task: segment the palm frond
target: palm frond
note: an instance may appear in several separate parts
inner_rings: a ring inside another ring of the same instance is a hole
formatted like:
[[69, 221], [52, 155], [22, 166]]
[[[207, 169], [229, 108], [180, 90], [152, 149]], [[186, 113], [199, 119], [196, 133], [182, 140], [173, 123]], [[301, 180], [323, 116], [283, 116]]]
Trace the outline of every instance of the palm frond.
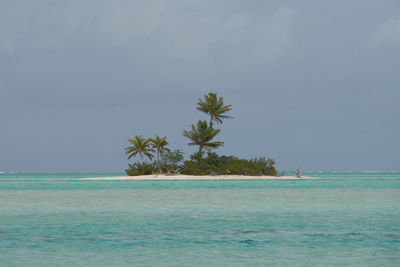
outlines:
[[155, 151], [151, 149], [150, 145], [150, 141], [142, 137], [142, 136], [137, 135], [132, 139], [128, 139], [128, 141], [134, 146], [126, 147], [125, 150], [125, 154], [128, 155], [128, 160], [134, 156], [138, 154], [142, 157], [142, 153], [150, 158], [151, 152]]
[[198, 110], [203, 112], [209, 115], [210, 117], [210, 125], [214, 120], [218, 123], [222, 123], [222, 119], [226, 119], [231, 118], [233, 117], [225, 115], [223, 114], [231, 110], [232, 105], [228, 105], [224, 106], [223, 99], [222, 97], [217, 98], [217, 93], [213, 93], [211, 92], [204, 96], [204, 101], [203, 99], [199, 99], [197, 108]]
[[211, 126], [213, 125], [208, 125], [206, 121], [199, 120], [196, 125], [192, 125], [192, 130], [185, 130], [183, 131], [183, 135], [191, 140], [192, 141], [187, 144], [192, 146], [195, 145], [199, 146], [199, 149], [206, 149], [209, 151], [209, 147], [216, 148], [222, 144], [223, 146], [223, 142], [211, 142], [211, 141], [220, 131], [219, 129], [215, 129]]

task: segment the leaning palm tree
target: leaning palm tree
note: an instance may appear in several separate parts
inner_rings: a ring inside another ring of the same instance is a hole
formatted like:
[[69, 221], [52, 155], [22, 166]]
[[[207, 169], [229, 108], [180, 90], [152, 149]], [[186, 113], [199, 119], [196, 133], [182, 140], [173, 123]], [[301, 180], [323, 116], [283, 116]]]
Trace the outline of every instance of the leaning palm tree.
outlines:
[[157, 135], [155, 136], [157, 137], [148, 139], [150, 141], [153, 148], [156, 149], [156, 167], [158, 174], [160, 171], [161, 166], [159, 163], [159, 158], [161, 154], [165, 151], [171, 151], [165, 147], [169, 144], [166, 140], [166, 136], [162, 137], [160, 137]]
[[134, 146], [126, 147], [125, 150], [125, 154], [128, 155], [128, 160], [132, 157], [137, 155], [138, 153], [140, 157], [142, 162], [144, 164], [144, 160], [143, 155], [147, 156], [150, 160], [153, 158], [152, 152], [154, 152], [154, 151], [151, 147], [150, 142], [151, 141], [147, 140], [141, 136], [136, 135], [134, 139], [128, 139], [128, 141]]
[[224, 142], [216, 141], [212, 142], [211, 140], [221, 131], [219, 129], [215, 129], [211, 126], [213, 125], [208, 125], [206, 121], [203, 121], [199, 120], [196, 126], [192, 124], [192, 130], [189, 131], [185, 130], [183, 131], [183, 135], [191, 140], [192, 141], [187, 144], [192, 145], [198, 145], [199, 147], [199, 152], [200, 154], [204, 148], [208, 151], [210, 151], [212, 147], [213, 148], [217, 148], [224, 145]]
[[231, 118], [233, 117], [225, 115], [223, 115], [227, 112], [231, 110], [232, 105], [228, 105], [224, 106], [223, 99], [222, 97], [218, 98], [217, 93], [213, 93], [211, 92], [204, 96], [204, 100], [200, 98], [197, 104], [198, 105], [197, 109], [209, 115], [210, 115], [210, 126], [214, 120], [218, 123], [222, 123], [222, 119]]

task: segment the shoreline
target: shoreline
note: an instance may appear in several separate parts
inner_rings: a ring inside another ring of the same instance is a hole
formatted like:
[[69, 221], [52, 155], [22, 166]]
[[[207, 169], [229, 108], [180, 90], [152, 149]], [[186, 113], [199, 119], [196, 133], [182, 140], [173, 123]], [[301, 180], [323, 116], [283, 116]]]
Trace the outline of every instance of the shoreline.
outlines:
[[215, 176], [207, 175], [201, 175], [197, 176], [193, 175], [169, 175], [161, 174], [159, 175], [153, 175], [131, 176], [115, 176], [97, 177], [75, 178], [71, 177], [57, 178], [45, 177], [47, 178], [0, 178], [0, 181], [124, 181], [128, 180], [135, 181], [143, 181], [184, 180], [299, 180], [318, 179], [322, 179], [318, 177], [314, 177], [304, 176], [300, 178], [293, 176], [256, 176], [234, 175], [219, 175]]
[[288, 179], [292, 180], [315, 179], [321, 179], [317, 177], [302, 176], [304, 177], [299, 178], [295, 176], [282, 176], [278, 177], [274, 176], [256, 176], [234, 175], [219, 175], [215, 176], [207, 175], [201, 175], [197, 176], [193, 175], [168, 175], [163, 174], [159, 175], [153, 175], [131, 176], [102, 177], [81, 178], [78, 180], [153, 180], [157, 181], [162, 180], [288, 180]]

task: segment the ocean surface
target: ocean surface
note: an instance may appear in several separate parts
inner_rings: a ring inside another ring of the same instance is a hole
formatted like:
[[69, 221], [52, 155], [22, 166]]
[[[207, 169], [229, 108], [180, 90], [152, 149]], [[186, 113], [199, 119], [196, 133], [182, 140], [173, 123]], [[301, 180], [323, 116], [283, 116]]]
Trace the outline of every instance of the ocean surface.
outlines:
[[[230, 180], [152, 181], [91, 181], [67, 180], [73, 178], [109, 176], [118, 176], [124, 174], [0, 174], [0, 266], [69, 266], [73, 265], [96, 266], [400, 266], [400, 172], [351, 172], [345, 173], [306, 173], [305, 175], [323, 177], [318, 180]], [[23, 178], [44, 178], [48, 180], [31, 180]]]

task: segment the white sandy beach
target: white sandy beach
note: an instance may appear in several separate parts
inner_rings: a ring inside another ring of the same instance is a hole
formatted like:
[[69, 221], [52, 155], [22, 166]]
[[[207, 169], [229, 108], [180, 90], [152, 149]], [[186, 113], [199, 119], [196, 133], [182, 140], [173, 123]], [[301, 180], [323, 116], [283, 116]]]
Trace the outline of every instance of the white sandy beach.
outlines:
[[141, 176], [128, 176], [106, 177], [80, 178], [79, 180], [273, 180], [294, 179], [298, 180], [305, 179], [320, 179], [316, 177], [308, 177], [306, 176], [299, 178], [295, 176], [282, 176], [278, 177], [274, 176], [255, 176], [233, 175], [206, 176], [181, 175], [145, 175]]
[[153, 175], [131, 176], [120, 176], [98, 177], [78, 178], [72, 177], [54, 178], [56, 177], [36, 178], [21, 177], [17, 178], [0, 178], [0, 181], [24, 180], [35, 181], [78, 181], [80, 180], [107, 181], [140, 180], [144, 181], [147, 180], [159, 181], [164, 180], [285, 180], [289, 179], [293, 180], [316, 179], [321, 179], [318, 177], [312, 177], [304, 176], [300, 178], [293, 176], [282, 176], [278, 177], [274, 176], [255, 176], [233, 175], [222, 175], [216, 176], [206, 175], [202, 176], [186, 175], [169, 175], [161, 174], [159, 175]]

